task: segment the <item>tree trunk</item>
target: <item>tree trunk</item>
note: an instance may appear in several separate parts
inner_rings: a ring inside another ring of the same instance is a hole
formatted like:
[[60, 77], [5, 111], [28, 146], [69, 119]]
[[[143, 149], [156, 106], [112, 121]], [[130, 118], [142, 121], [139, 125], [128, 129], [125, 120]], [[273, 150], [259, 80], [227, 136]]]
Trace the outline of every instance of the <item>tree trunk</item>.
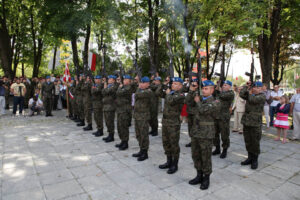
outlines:
[[23, 61], [21, 65], [22, 69], [21, 67], [22, 77], [26, 76], [25, 75], [24, 63]]
[[158, 16], [159, 8], [159, 0], [155, 0], [155, 9], [154, 26], [154, 47], [153, 54], [154, 52], [153, 58], [154, 56], [154, 64], [156, 67], [156, 71], [160, 69], [159, 58], [159, 20]]
[[77, 37], [74, 35], [72, 35], [71, 38], [71, 42], [73, 57], [73, 61], [76, 71], [77, 76], [80, 72], [80, 68], [79, 61], [78, 53], [77, 42]]
[[226, 71], [226, 75], [225, 76], [227, 80], [227, 78], [230, 64], [233, 51], [233, 44], [231, 47], [229, 58], [227, 65]]
[[148, 46], [149, 56], [151, 67], [151, 72], [157, 71], [156, 70], [156, 66], [154, 64], [153, 53], [154, 45], [153, 40], [154, 42], [153, 35], [153, 11], [152, 0], [148, 0], [148, 29], [149, 27]]
[[52, 74], [54, 74], [56, 63], [56, 58], [57, 50], [57, 46], [55, 46], [54, 50], [53, 61], [52, 70]]
[[206, 77], [209, 77], [209, 69], [210, 67], [209, 62], [210, 58], [209, 47], [209, 30], [208, 30], [205, 37], [206, 45], [205, 43], [206, 47]]
[[211, 71], [209, 74], [210, 75], [206, 78], [209, 80], [211, 80], [212, 76], [213, 76], [216, 62], [218, 57], [219, 51], [221, 44], [221, 40], [219, 39], [217, 47], [215, 51], [215, 55]]
[[85, 70], [86, 70], [90, 67], [88, 67], [88, 62], [89, 46], [90, 35], [91, 29], [91, 24], [88, 24], [87, 27], [86, 36], [84, 45], [83, 58], [83, 65]]

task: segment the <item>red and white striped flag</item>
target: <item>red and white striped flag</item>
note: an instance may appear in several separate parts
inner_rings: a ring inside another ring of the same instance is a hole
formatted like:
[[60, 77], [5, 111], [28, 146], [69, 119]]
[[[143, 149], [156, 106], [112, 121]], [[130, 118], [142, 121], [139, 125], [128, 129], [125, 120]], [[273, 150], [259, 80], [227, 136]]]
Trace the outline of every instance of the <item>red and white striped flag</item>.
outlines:
[[96, 65], [97, 55], [91, 52], [89, 52], [88, 59], [88, 65], [91, 71], [95, 71], [96, 69]]
[[65, 71], [64, 72], [63, 81], [66, 82], [71, 82], [71, 77], [68, 65], [68, 63], [66, 63]]

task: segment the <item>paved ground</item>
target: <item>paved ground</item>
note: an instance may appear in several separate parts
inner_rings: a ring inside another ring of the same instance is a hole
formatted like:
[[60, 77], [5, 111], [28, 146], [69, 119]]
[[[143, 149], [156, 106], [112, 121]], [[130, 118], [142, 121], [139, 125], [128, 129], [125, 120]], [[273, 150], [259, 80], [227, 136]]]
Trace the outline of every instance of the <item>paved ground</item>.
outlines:
[[241, 135], [233, 133], [231, 137], [231, 146], [227, 160], [222, 160], [216, 157], [213, 158], [213, 173], [211, 177], [211, 187], [206, 191], [200, 191], [199, 186], [190, 186], [187, 181], [195, 176], [195, 171], [193, 167], [190, 149], [183, 146], [189, 142], [186, 125], [182, 125], [182, 132], [180, 141], [181, 149], [181, 155], [179, 165], [179, 171], [173, 175], [168, 175], [165, 170], [158, 169], [158, 165], [165, 161], [161, 140], [161, 136], [151, 137], [149, 159], [143, 162], [138, 162], [130, 155], [139, 150], [132, 126], [130, 133], [130, 147], [128, 151], [120, 152], [114, 146], [118, 139], [113, 143], [106, 144], [99, 138], [92, 137], [91, 132], [87, 133], [76, 127], [74, 123], [66, 119], [64, 111], [54, 112], [56, 116], [52, 118], [38, 117], [20, 117], [14, 118], [7, 116], [0, 118], [0, 169], [1, 199], [6, 200], [66, 199], [71, 200], [108, 200], [112, 199], [123, 200], [130, 199], [177, 200], [184, 200], [203, 199], [207, 200], [222, 199], [264, 200], [270, 199], [275, 200], [300, 199], [300, 143], [290, 142], [284, 145], [265, 135], [261, 141], [262, 153], [259, 159], [259, 170], [253, 171], [247, 166], [241, 167], [239, 163], [246, 157], [243, 139]]

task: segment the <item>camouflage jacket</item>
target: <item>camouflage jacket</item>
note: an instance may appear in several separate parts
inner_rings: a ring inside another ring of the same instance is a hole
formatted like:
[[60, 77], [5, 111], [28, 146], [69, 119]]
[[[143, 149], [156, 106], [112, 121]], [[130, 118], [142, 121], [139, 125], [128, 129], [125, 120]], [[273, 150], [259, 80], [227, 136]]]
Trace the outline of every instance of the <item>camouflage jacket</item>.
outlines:
[[135, 93], [135, 97], [134, 112], [134, 116], [133, 114], [134, 119], [139, 120], [150, 120], [150, 111], [152, 103], [152, 101], [154, 93], [149, 88], [144, 90], [138, 88]]
[[68, 87], [69, 92], [68, 96], [69, 94], [69, 98], [71, 93], [73, 97], [73, 99], [71, 98], [68, 99], [71, 101], [75, 100], [75, 94], [74, 96], [75, 92], [75, 87], [77, 86], [73, 83], [74, 84], [70, 84]]
[[161, 86], [156, 90], [156, 94], [165, 99], [165, 103], [163, 112], [163, 116], [162, 123], [166, 125], [179, 125], [181, 124], [180, 117], [185, 98], [184, 94], [180, 91], [172, 91], [168, 94], [166, 94], [166, 93]]
[[156, 112], [158, 111], [159, 99], [159, 97], [156, 93], [157, 88], [161, 87], [159, 86], [161, 85], [155, 85], [153, 82], [150, 86], [150, 88], [154, 94], [153, 97], [152, 101], [153, 103], [151, 107], [151, 113], [152, 111]]
[[84, 82], [81, 87], [81, 90], [82, 96], [85, 102], [86, 101], [91, 101], [91, 91], [92, 83], [90, 82]]
[[81, 92], [81, 88], [83, 83], [83, 81], [79, 81], [77, 85], [76, 83], [75, 92], [75, 96], [81, 98], [82, 96]]
[[244, 86], [242, 90], [240, 92], [240, 97], [246, 100], [245, 111], [245, 112], [241, 120], [241, 123], [246, 126], [255, 126], [253, 127], [261, 126], [262, 124], [262, 115], [264, 106], [266, 99], [265, 95], [262, 93], [254, 95], [255, 94], [250, 95], [248, 90], [247, 87], [248, 86]]
[[91, 88], [91, 93], [93, 105], [94, 108], [99, 108], [103, 106], [103, 95], [102, 97], [103, 84], [94, 84]]
[[218, 119], [223, 119], [227, 120], [230, 119], [230, 110], [229, 112], [230, 106], [231, 106], [235, 96], [233, 91], [231, 90], [228, 91], [220, 92], [217, 93], [216, 98], [217, 99], [219, 100], [221, 105], [220, 109], [220, 113], [215, 117]]
[[52, 98], [54, 94], [55, 87], [53, 83], [51, 81], [49, 84], [46, 82], [45, 81], [42, 85], [42, 97], [45, 98]]
[[132, 108], [131, 106], [132, 98], [132, 94], [134, 91], [134, 87], [131, 83], [130, 85], [124, 85], [121, 87], [119, 87], [116, 93], [116, 97], [117, 113], [119, 113], [130, 112]]
[[192, 136], [196, 138], [209, 139], [213, 139], [215, 135], [215, 122], [216, 114], [220, 108], [220, 103], [217, 99], [216, 101], [213, 96], [206, 98], [202, 97], [203, 100], [199, 101], [201, 102], [196, 103], [196, 114], [194, 118], [192, 132]]
[[103, 99], [103, 111], [115, 111], [116, 109], [116, 92], [118, 88], [118, 84], [116, 83], [109, 85], [108, 87], [103, 89], [102, 91]]
[[195, 94], [196, 96], [196, 91], [194, 91], [190, 90], [185, 98], [185, 103], [187, 106], [187, 111], [188, 115], [195, 115], [197, 111], [195, 110], [197, 110], [196, 107], [196, 102], [194, 100]]

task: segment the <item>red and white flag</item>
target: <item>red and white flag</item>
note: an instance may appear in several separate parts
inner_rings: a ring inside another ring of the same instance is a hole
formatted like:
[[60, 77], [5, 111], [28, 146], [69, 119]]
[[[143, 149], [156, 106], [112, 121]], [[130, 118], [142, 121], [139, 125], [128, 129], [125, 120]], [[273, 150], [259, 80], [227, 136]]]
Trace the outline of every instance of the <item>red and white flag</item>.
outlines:
[[65, 71], [64, 72], [63, 81], [66, 82], [71, 82], [71, 77], [68, 65], [68, 63], [66, 63]]
[[71, 99], [74, 99], [74, 97], [71, 92], [72, 91], [69, 91], [69, 95]]
[[97, 55], [91, 52], [89, 52], [88, 60], [88, 64], [91, 71], [95, 71], [96, 69], [96, 65]]

